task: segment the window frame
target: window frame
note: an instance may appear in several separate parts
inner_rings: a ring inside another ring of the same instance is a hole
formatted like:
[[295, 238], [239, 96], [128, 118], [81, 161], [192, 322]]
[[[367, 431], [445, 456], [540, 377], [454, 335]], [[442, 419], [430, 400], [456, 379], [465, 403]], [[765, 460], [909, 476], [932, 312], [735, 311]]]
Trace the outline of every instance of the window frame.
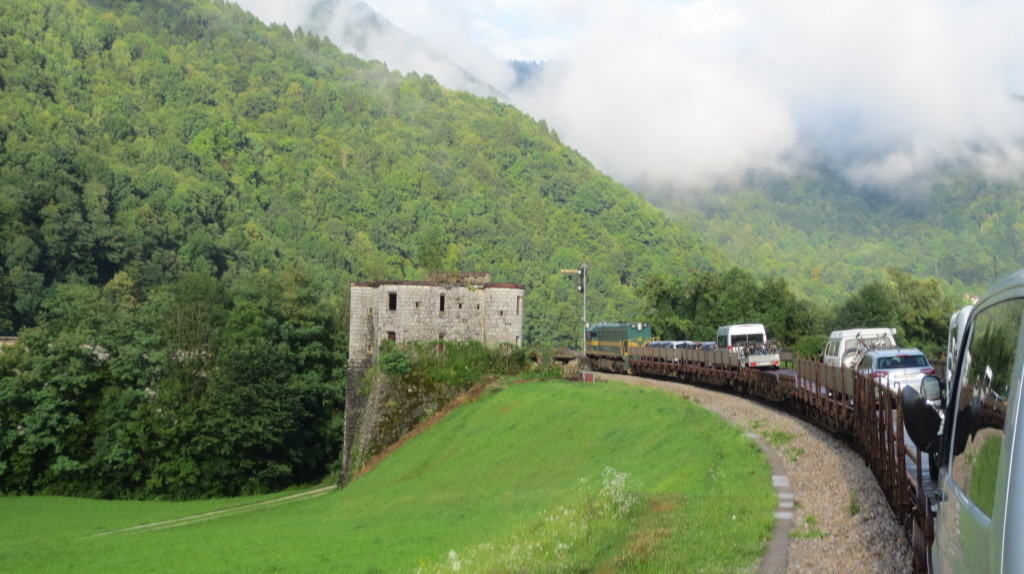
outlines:
[[[958, 387], [950, 392], [951, 399], [946, 412], [947, 421], [952, 414], [952, 422], [942, 438], [946, 448], [948, 480], [961, 504], [965, 505], [970, 512], [985, 523], [993, 521], [999, 508], [1000, 494], [998, 487], [1001, 467], [1012, 462], [1004, 457], [1004, 446], [1000, 444], [1000, 454], [995, 471], [991, 504], [989, 509], [984, 509], [970, 492], [970, 487], [956, 478], [955, 466], [959, 456], [967, 456], [963, 451], [956, 453], [957, 445], [963, 422], [962, 415], [967, 409], [957, 409], [975, 356], [971, 351], [975, 339], [979, 320], [990, 317], [989, 312], [1007, 305], [1017, 304], [1022, 307], [1017, 311], [1016, 338], [1012, 346], [1012, 357], [1008, 365], [1008, 386], [1004, 400], [1007, 410], [1004, 426], [1000, 429], [1003, 433], [1002, 441], [1013, 440], [1014, 429], [1005, 426], [1011, 415], [1008, 411], [1015, 401], [1019, 402], [1022, 384], [1021, 377], [1014, 377], [1021, 372], [1021, 365], [1024, 360], [1024, 295], [997, 299], [974, 311], [963, 338], [962, 349], [957, 358], [955, 381]], [[965, 440], [964, 451], [968, 440], [980, 430], [993, 427], [979, 427], [968, 432], [969, 438]], [[987, 371], [991, 374], [991, 365], [985, 365]]]

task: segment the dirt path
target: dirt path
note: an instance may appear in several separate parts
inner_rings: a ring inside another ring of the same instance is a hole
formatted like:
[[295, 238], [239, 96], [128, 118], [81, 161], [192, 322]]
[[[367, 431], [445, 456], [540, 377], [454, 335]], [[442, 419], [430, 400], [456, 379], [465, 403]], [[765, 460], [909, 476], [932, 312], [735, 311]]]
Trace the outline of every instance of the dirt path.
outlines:
[[80, 539], [96, 538], [113, 534], [158, 530], [187, 525], [227, 516], [231, 516], [269, 507], [314, 498], [328, 493], [336, 489], [335, 484], [268, 500], [230, 507], [162, 521], [142, 524], [130, 527], [101, 532], [81, 537]]
[[795, 573], [885, 573], [910, 572], [912, 555], [904, 535], [875, 479], [859, 455], [831, 436], [810, 424], [751, 400], [725, 393], [675, 382], [599, 373], [600, 380], [617, 380], [632, 384], [662, 389], [686, 397], [748, 432], [764, 437], [779, 455], [793, 494], [792, 514], [788, 516], [793, 522], [793, 529], [788, 538], [788, 563], [784, 571]]

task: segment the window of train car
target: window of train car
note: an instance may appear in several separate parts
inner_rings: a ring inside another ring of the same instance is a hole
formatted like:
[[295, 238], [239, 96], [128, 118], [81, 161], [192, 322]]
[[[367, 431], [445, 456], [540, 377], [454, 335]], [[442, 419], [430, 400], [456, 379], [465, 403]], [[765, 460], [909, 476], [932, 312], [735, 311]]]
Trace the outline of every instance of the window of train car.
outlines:
[[838, 355], [838, 351], [840, 340], [838, 339], [830, 339], [828, 343], [825, 351], [825, 355], [832, 356]]
[[985, 310], [975, 319], [970, 341], [961, 366], [961, 388], [957, 399], [951, 476], [965, 497], [979, 510], [987, 516], [992, 517], [996, 498], [996, 482], [1002, 464], [1004, 429], [1007, 407], [1011, 394], [1019, 391], [1020, 380], [1012, 374], [1019, 372], [1019, 363], [1022, 359], [1020, 334], [1024, 317], [1024, 300], [1017, 299], [1005, 302]]

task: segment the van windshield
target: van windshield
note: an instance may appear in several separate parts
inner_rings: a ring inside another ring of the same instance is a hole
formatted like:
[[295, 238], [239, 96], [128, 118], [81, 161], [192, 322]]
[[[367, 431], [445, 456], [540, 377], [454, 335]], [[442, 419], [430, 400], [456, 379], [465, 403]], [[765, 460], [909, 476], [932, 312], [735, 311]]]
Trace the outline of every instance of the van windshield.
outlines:
[[732, 345], [740, 345], [748, 343], [764, 343], [765, 341], [764, 335], [760, 333], [753, 333], [751, 334], [742, 334], [732, 335], [731, 338]]

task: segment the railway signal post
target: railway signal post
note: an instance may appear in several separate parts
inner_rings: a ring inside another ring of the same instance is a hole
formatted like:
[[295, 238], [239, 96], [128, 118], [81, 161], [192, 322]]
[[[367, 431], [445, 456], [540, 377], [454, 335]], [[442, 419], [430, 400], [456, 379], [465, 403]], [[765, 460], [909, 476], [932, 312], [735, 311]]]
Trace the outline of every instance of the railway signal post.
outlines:
[[588, 272], [589, 266], [585, 263], [578, 269], [563, 269], [559, 271], [564, 274], [578, 275], [577, 289], [582, 293], [582, 328], [581, 351], [586, 352], [587, 307], [586, 291], [588, 278]]

